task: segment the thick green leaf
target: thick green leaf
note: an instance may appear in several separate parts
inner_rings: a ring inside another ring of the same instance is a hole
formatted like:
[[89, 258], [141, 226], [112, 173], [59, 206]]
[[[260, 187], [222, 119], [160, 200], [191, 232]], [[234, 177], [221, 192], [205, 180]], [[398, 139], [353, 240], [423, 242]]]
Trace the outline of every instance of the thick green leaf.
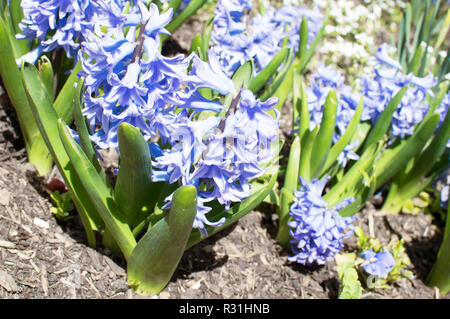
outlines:
[[[208, 0], [192, 0], [184, 10], [178, 15], [173, 19], [171, 21], [166, 27], [167, 30], [172, 33], [173, 32], [179, 27], [190, 17], [196, 13], [198, 9], [202, 7], [206, 2]], [[166, 39], [168, 37], [165, 35], [161, 35], [161, 39], [162, 41]]]
[[205, 59], [208, 57], [208, 53], [210, 46], [210, 39], [213, 26], [214, 17], [211, 17], [205, 24], [201, 38], [201, 51], [202, 55]]
[[42, 56], [39, 62], [39, 69], [42, 80], [44, 84], [47, 89], [47, 92], [52, 102], [54, 99], [54, 91], [55, 87], [54, 82], [54, 76], [53, 69], [52, 65], [50, 61], [46, 56]]
[[299, 36], [300, 36], [299, 46], [297, 54], [296, 58], [297, 57], [301, 62], [302, 58], [306, 58], [305, 54], [307, 49], [306, 50], [307, 45], [308, 35], [308, 23], [306, 18], [304, 17], [302, 20], [299, 32], [300, 32]]
[[[201, 35], [197, 33], [192, 40], [191, 45], [188, 53], [197, 52], [196, 50], [200, 49], [201, 47], [202, 41], [202, 37]], [[202, 58], [201, 56], [200, 58]]]
[[0, 74], [4, 86], [17, 115], [24, 140], [29, 160], [37, 169], [40, 175], [44, 176], [49, 173], [52, 167], [52, 159], [39, 131], [37, 124], [31, 115], [31, 109], [23, 85], [21, 75], [17, 67], [9, 34], [9, 31], [3, 19], [0, 17]]
[[263, 88], [268, 81], [276, 72], [281, 64], [285, 59], [288, 53], [289, 49], [286, 47], [280, 50], [273, 58], [267, 66], [263, 69], [253, 78], [252, 78], [249, 86], [249, 90], [256, 94], [259, 90]]
[[59, 118], [63, 119], [67, 123], [72, 122], [74, 109], [73, 108], [74, 104], [73, 102], [75, 97], [76, 91], [75, 85], [78, 81], [78, 73], [81, 69], [81, 62], [78, 62], [72, 70], [70, 75], [64, 84], [64, 85], [58, 94], [56, 99], [54, 103], [54, 107], [57, 113]]
[[331, 205], [335, 205], [342, 200], [346, 192], [355, 189], [355, 186], [360, 182], [363, 177], [361, 172], [370, 170], [368, 169], [372, 167], [374, 161], [382, 146], [381, 142], [371, 145], [362, 155], [359, 160], [355, 162], [339, 181], [339, 182], [332, 187], [330, 191], [329, 191], [324, 195], [324, 199]]
[[289, 246], [289, 230], [287, 226], [289, 209], [291, 203], [293, 199], [293, 193], [297, 188], [299, 180], [299, 173], [300, 151], [300, 138], [297, 136], [292, 143], [290, 153], [286, 171], [285, 180], [280, 196], [280, 203], [279, 226], [277, 236], [277, 240], [282, 246], [287, 247]]
[[[302, 141], [305, 134], [310, 128], [310, 118], [308, 106], [306, 90], [304, 82], [300, 80], [300, 75], [294, 74], [294, 94], [296, 94], [296, 89], [299, 82], [300, 94], [300, 102], [296, 98], [295, 107], [298, 112], [300, 117], [299, 122], [299, 136]], [[296, 121], [295, 117], [293, 121]]]
[[197, 193], [194, 186], [182, 186], [174, 193], [171, 205], [171, 209], [169, 215], [159, 221], [152, 227], [148, 231], [139, 241], [128, 261], [127, 274], [128, 275], [127, 282], [132, 287], [140, 294], [145, 295], [158, 293], [166, 286], [174, 272], [183, 254], [197, 211]]
[[354, 115], [352, 119], [348, 125], [344, 133], [336, 143], [332, 146], [328, 155], [324, 166], [321, 173], [322, 174], [327, 171], [336, 160], [339, 155], [350, 142], [355, 134], [355, 133], [360, 122], [362, 112], [364, 104], [363, 101], [362, 96], [360, 102], [355, 111]]
[[313, 131], [307, 130], [304, 135], [301, 141], [301, 152], [299, 172], [299, 176], [303, 178], [307, 181], [311, 181], [311, 155], [314, 145], [315, 140], [320, 127], [316, 126]]
[[98, 174], [96, 170], [84, 153], [80, 146], [76, 143], [64, 122], [60, 119], [58, 122], [58, 130], [63, 145], [71, 162], [83, 185], [88, 192], [89, 197], [97, 211], [103, 220], [107, 229], [110, 233], [126, 258], [129, 258], [136, 244], [136, 242], [130, 228], [126, 222], [126, 218], [115, 201], [110, 191], [110, 187], [105, 184], [103, 179]]
[[[427, 181], [424, 177], [428, 174], [445, 150], [447, 143], [450, 138], [450, 112], [447, 112], [447, 115], [432, 141], [414, 162], [413, 167], [405, 174], [406, 170], [405, 168], [403, 174], [398, 174], [393, 183], [383, 206], [383, 210], [393, 213], [398, 212], [405, 203], [405, 202], [418, 194], [424, 187]], [[419, 187], [424, 184], [424, 186]]]
[[[447, 294], [450, 290], [450, 230], [450, 218], [448, 213], [447, 215], [446, 224], [443, 241], [439, 250], [436, 261], [432, 269], [427, 278], [426, 284], [431, 287], [438, 287], [442, 295]], [[449, 204], [446, 211], [450, 211], [450, 206]]]
[[325, 30], [326, 25], [327, 25], [329, 20], [329, 16], [328, 11], [324, 19], [321, 28], [317, 34], [315, 39], [314, 40], [311, 44], [309, 49], [306, 51], [302, 57], [300, 67], [300, 73], [303, 74], [309, 62], [313, 56], [316, 48], [317, 46], [321, 41], [323, 37]]
[[376, 189], [377, 189], [394, 176], [413, 158], [420, 153], [427, 142], [432, 135], [439, 121], [439, 114], [435, 113], [428, 118], [421, 126], [416, 128], [415, 133], [395, 149], [389, 152], [384, 152], [383, 154], [377, 162], [375, 169], [375, 175], [377, 176]]
[[235, 85], [235, 93], [231, 93], [225, 96], [223, 107], [219, 115], [222, 119], [226, 114], [233, 100], [237, 104], [240, 98], [239, 93], [242, 88], [247, 89], [253, 76], [254, 68], [253, 60], [249, 60], [238, 68], [233, 75], [232, 79]]
[[118, 129], [118, 136], [120, 156], [120, 165], [114, 192], [114, 197], [121, 211], [125, 214], [126, 221], [132, 228], [135, 224], [134, 222], [142, 208], [150, 202], [156, 203], [158, 195], [152, 188], [152, 167], [149, 147], [148, 144], [138, 129], [127, 123], [122, 123]]
[[283, 65], [280, 70], [275, 77], [272, 83], [264, 90], [259, 98], [263, 101], [267, 100], [269, 98], [274, 95], [274, 94], [282, 84], [283, 83], [285, 78], [291, 70], [293, 64], [294, 58], [293, 60], [294, 54], [292, 48], [289, 48], [286, 56], [283, 62], [282, 61]]
[[377, 121], [370, 131], [368, 135], [362, 148], [361, 153], [365, 151], [370, 145], [379, 141], [383, 139], [388, 130], [389, 129], [392, 117], [397, 107], [407, 90], [409, 86], [405, 86], [391, 99], [386, 107], [377, 120]]
[[235, 85], [235, 88], [237, 92], [242, 88], [246, 89], [249, 87], [254, 71], [254, 67], [253, 60], [249, 60], [238, 68], [235, 72], [232, 77], [232, 79]]
[[178, 10], [180, 6], [183, 1], [184, 0], [173, 0], [169, 2], [169, 8], [171, 8], [175, 14]]
[[96, 242], [95, 235], [93, 231], [99, 229], [103, 223], [89, 198], [86, 191], [72, 165], [66, 153], [59, 136], [57, 124], [58, 118], [47, 94], [45, 87], [41, 81], [37, 70], [32, 64], [25, 64], [22, 68], [22, 80], [32, 113], [47, 146], [51, 153], [68, 189], [72, 193], [72, 198], [79, 214], [87, 235], [89, 245], [95, 248]]
[[293, 66], [291, 66], [288, 71], [283, 81], [276, 91], [273, 94], [273, 96], [278, 97], [278, 101], [276, 107], [280, 112], [283, 105], [284, 105], [287, 98], [291, 90], [293, 83], [293, 78], [294, 70]]
[[74, 102], [74, 117], [80, 141], [81, 146], [86, 155], [97, 171], [102, 177], [106, 183], [107, 179], [106, 175], [104, 172], [98, 161], [98, 159], [90, 138], [88, 127], [85, 119], [82, 113], [83, 98], [84, 86], [84, 79], [80, 79], [77, 84]]
[[11, 1], [10, 0], [8, 5], [15, 33], [21, 33], [22, 31], [19, 26], [19, 24], [23, 18], [23, 12], [21, 6], [21, 1], [15, 0]]
[[323, 109], [323, 113], [320, 128], [314, 142], [314, 146], [311, 153], [311, 178], [318, 177], [327, 159], [328, 154], [331, 146], [333, 137], [335, 133], [336, 118], [337, 106], [337, 100], [335, 91], [331, 90], [328, 95], [325, 102]]

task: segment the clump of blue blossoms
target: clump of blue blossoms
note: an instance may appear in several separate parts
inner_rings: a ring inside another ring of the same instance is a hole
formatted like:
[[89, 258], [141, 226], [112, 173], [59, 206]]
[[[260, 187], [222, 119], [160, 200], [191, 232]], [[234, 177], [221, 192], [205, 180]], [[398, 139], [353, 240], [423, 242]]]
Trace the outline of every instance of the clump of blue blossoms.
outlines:
[[323, 19], [322, 15], [317, 9], [311, 10], [305, 8], [286, 6], [277, 9], [271, 6], [267, 8], [265, 14], [258, 14], [251, 17], [252, 2], [248, 0], [219, 0], [215, 10], [214, 27], [211, 35], [211, 39], [214, 45], [213, 49], [219, 57], [220, 62], [227, 74], [232, 75], [236, 69], [250, 59], [254, 59], [256, 73], [263, 69], [281, 49], [283, 39], [288, 38], [288, 47], [298, 48], [300, 23], [304, 17], [308, 20], [308, 43], [312, 42], [319, 30]]
[[114, 0], [110, 1], [100, 0], [22, 0], [21, 4], [24, 14], [24, 18], [19, 25], [22, 33], [18, 34], [17, 38], [31, 41], [38, 40], [38, 46], [18, 60], [19, 65], [22, 60], [33, 63], [39, 58], [42, 53], [48, 52], [60, 49], [64, 50], [68, 58], [76, 58], [80, 46], [80, 42], [84, 40], [86, 34], [93, 31], [96, 24], [101, 24], [107, 26], [116, 26], [126, 21], [127, 17], [121, 13], [129, 2], [132, 9], [136, 2], [141, 0]]
[[[224, 118], [214, 117], [195, 121], [185, 116], [172, 133], [170, 140], [171, 148], [162, 150], [160, 155], [156, 159], [154, 165], [167, 173], [167, 177], [170, 183], [178, 181], [183, 185], [196, 185], [198, 189], [198, 212], [193, 226], [199, 229], [203, 235], [207, 235], [204, 225], [219, 226], [225, 222], [224, 218], [215, 222], [210, 222], [204, 215], [212, 209], [204, 204], [216, 200], [228, 210], [232, 202], [239, 202], [248, 197], [251, 189], [249, 182], [265, 173], [264, 165], [269, 163], [275, 155], [272, 145], [277, 139], [278, 113], [274, 108], [278, 102], [277, 98], [271, 98], [264, 102], [257, 100], [249, 90], [242, 90], [233, 102]], [[276, 112], [276, 119], [267, 113], [272, 110]], [[164, 208], [171, 207], [169, 202]]]
[[330, 207], [327, 201], [322, 198], [322, 193], [329, 178], [323, 178], [322, 180], [314, 179], [309, 182], [300, 177], [301, 189], [293, 192], [295, 197], [289, 213], [293, 220], [289, 222], [292, 249], [294, 256], [289, 257], [289, 260], [304, 265], [310, 265], [314, 263], [322, 265], [335, 256], [343, 247], [343, 239], [353, 234], [353, 226], [352, 224], [356, 217], [342, 217], [338, 212], [348, 205], [353, 202], [354, 198], [349, 198], [342, 201], [333, 207]]
[[368, 274], [373, 275], [379, 278], [382, 278], [388, 275], [389, 273], [394, 267], [396, 263], [391, 253], [387, 251], [382, 251], [375, 253], [372, 249], [368, 249], [359, 255], [367, 261], [369, 261], [363, 265], [363, 268]]
[[[164, 181], [181, 185], [195, 185], [198, 190], [198, 211], [193, 227], [198, 228], [202, 234], [207, 235], [205, 225], [220, 226], [225, 220], [210, 222], [205, 216], [211, 209], [206, 203], [216, 200], [228, 210], [232, 203], [241, 201], [250, 195], [250, 181], [265, 173], [264, 166], [276, 155], [272, 150], [273, 143], [278, 137], [278, 112], [274, 117], [268, 113], [277, 105], [277, 98], [271, 98], [264, 102], [257, 100], [249, 90], [236, 91], [233, 81], [225, 75], [214, 52], [209, 52], [208, 63], [202, 60], [194, 53], [187, 57], [180, 55], [169, 58], [160, 54], [160, 34], [169, 34], [164, 28], [171, 20], [172, 10], [160, 14], [156, 5], [152, 3], [148, 8], [139, 1], [139, 18], [127, 19], [128, 31], [123, 34], [123, 24], [105, 29], [99, 28], [87, 33], [78, 55], [83, 67], [79, 75], [85, 78], [85, 107], [83, 111], [91, 128], [91, 139], [98, 148], [118, 148], [117, 129], [123, 121], [140, 128], [143, 135], [150, 142], [150, 149], [154, 160], [153, 181]], [[218, 100], [209, 100], [203, 97], [199, 90], [209, 88], [223, 95], [232, 94], [234, 99], [223, 117], [213, 116], [222, 110], [223, 106]], [[170, 208], [171, 194], [163, 208]], [[212, 116], [204, 117], [202, 111], [212, 112]]]
[[431, 89], [437, 84], [437, 79], [430, 74], [422, 78], [414, 76], [412, 73], [405, 75], [402, 71], [401, 65], [388, 54], [393, 49], [384, 43], [377, 51], [375, 56], [376, 64], [371, 75], [361, 77], [362, 90], [365, 105], [362, 116], [362, 120], [375, 122], [393, 97], [399, 91], [405, 86], [409, 86], [405, 94], [394, 113], [391, 125], [392, 131], [392, 137], [397, 137], [402, 139], [413, 134], [414, 130], [414, 125], [422, 121], [430, 106], [427, 101], [427, 94], [433, 96]]

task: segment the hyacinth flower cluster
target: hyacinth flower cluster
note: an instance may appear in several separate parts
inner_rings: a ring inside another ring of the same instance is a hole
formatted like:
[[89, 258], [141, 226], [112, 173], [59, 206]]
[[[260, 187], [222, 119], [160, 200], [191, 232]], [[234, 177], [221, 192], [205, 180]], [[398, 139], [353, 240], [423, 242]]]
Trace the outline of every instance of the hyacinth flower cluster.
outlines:
[[288, 38], [288, 47], [298, 50], [299, 42], [299, 32], [302, 19], [306, 18], [310, 26], [307, 37], [309, 44], [314, 40], [322, 23], [323, 17], [318, 9], [311, 10], [303, 7], [283, 6], [277, 9], [271, 6], [266, 7], [265, 12], [251, 16], [252, 2], [245, 0], [219, 0], [215, 10], [214, 25], [211, 36], [214, 50], [219, 57], [220, 62], [227, 74], [231, 75], [241, 65], [250, 59], [254, 59], [256, 73], [262, 70], [282, 48], [283, 39]]
[[[154, 160], [153, 181], [166, 181], [171, 184], [194, 185], [198, 190], [198, 212], [193, 226], [207, 236], [205, 225], [221, 226], [225, 219], [210, 222], [204, 215], [212, 209], [204, 204], [216, 200], [228, 210], [232, 202], [239, 202], [250, 196], [250, 181], [262, 175], [265, 171], [262, 166], [275, 156], [270, 147], [277, 138], [278, 116], [273, 117], [267, 113], [277, 104], [277, 98], [272, 98], [262, 103], [248, 90], [236, 91], [233, 81], [224, 74], [214, 53], [209, 53], [209, 64], [203, 61], [194, 53], [187, 57], [181, 55], [171, 58], [163, 57], [158, 50], [160, 34], [167, 34], [163, 27], [171, 20], [171, 10], [159, 16], [157, 7], [152, 3], [149, 9], [139, 3], [142, 18], [139, 33], [132, 25], [125, 36], [120, 28], [109, 28], [107, 32], [99, 34], [89, 33], [80, 53], [83, 70], [79, 74], [85, 78], [85, 107], [83, 111], [90, 125], [92, 140], [98, 148], [118, 148], [117, 128], [124, 122], [139, 128], [146, 140], [160, 138], [160, 143], [151, 143]], [[224, 117], [211, 116], [205, 119], [197, 119], [202, 111], [220, 112], [223, 105], [217, 101], [208, 100], [201, 95], [199, 90], [208, 88], [224, 95], [231, 94], [236, 96]], [[171, 196], [164, 208], [171, 208]]]
[[70, 0], [22, 0], [21, 5], [23, 10], [24, 18], [19, 25], [22, 32], [15, 36], [19, 39], [28, 39], [30, 42], [35, 40], [39, 41], [37, 47], [32, 50], [18, 60], [18, 65], [20, 65], [22, 60], [33, 63], [40, 57], [42, 53], [54, 51], [60, 49], [64, 50], [68, 58], [76, 58], [80, 46], [80, 42], [85, 39], [85, 35], [94, 31], [95, 25], [102, 25], [115, 27], [126, 22], [127, 18], [122, 13], [128, 3], [132, 9], [136, 2], [142, 0], [115, 0], [111, 1], [99, 0], [78, 0], [74, 1]]
[[[199, 229], [202, 234], [207, 236], [205, 225], [216, 226], [222, 225], [225, 221], [224, 217], [217, 221], [209, 221], [205, 215], [212, 209], [204, 204], [216, 200], [228, 210], [232, 202], [239, 202], [251, 195], [250, 181], [265, 174], [264, 168], [275, 155], [271, 146], [277, 138], [278, 115], [274, 118], [266, 112], [273, 110], [277, 102], [277, 98], [272, 98], [264, 102], [257, 100], [249, 90], [242, 90], [232, 103], [224, 117], [210, 117], [204, 120], [195, 121], [188, 117], [179, 122], [170, 139], [171, 148], [163, 151], [155, 160], [155, 166], [166, 173], [169, 183], [179, 181], [183, 185], [195, 185], [199, 189], [198, 196], [198, 212], [193, 226]], [[169, 202], [163, 208], [171, 207]]]
[[349, 198], [345, 199], [334, 206], [330, 206], [327, 201], [323, 199], [322, 194], [326, 185], [329, 180], [329, 176], [320, 180], [314, 179], [309, 182], [300, 177], [301, 189], [294, 191], [294, 201], [290, 208], [289, 214], [293, 219], [289, 222], [292, 250], [294, 256], [287, 258], [291, 261], [299, 263], [303, 265], [310, 265], [314, 263], [322, 265], [334, 257], [343, 247], [343, 239], [352, 235], [355, 217], [342, 217], [338, 212], [353, 202], [354, 198]]
[[402, 139], [413, 134], [415, 125], [421, 122], [431, 106], [427, 101], [427, 95], [433, 96], [432, 88], [436, 86], [438, 80], [431, 73], [424, 77], [418, 77], [411, 73], [407, 74], [403, 74], [401, 64], [394, 59], [388, 54], [393, 50], [388, 44], [383, 44], [377, 51], [375, 56], [376, 62], [372, 75], [364, 76], [361, 79], [362, 92], [364, 96], [365, 107], [362, 116], [363, 121], [371, 121], [373, 124], [378, 118], [394, 95], [400, 91], [403, 87], [408, 86], [406, 92], [395, 111], [391, 122], [392, 134], [392, 138], [397, 138]]

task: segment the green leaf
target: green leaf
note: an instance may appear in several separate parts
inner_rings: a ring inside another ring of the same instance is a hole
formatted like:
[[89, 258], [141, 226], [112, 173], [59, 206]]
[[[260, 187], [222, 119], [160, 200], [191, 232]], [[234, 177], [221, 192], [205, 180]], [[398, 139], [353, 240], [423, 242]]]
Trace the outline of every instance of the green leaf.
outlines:
[[352, 119], [348, 125], [344, 133], [336, 143], [331, 148], [323, 168], [322, 169], [321, 174], [327, 171], [331, 166], [337, 159], [339, 155], [350, 142], [355, 134], [355, 133], [360, 122], [362, 112], [364, 104], [361, 96], [360, 102], [357, 107], [355, 111], [354, 115]]
[[357, 272], [355, 266], [356, 255], [353, 253], [347, 253], [345, 254], [339, 254], [335, 257], [338, 268], [338, 273], [341, 283], [339, 299], [360, 299], [362, 292], [362, 287], [359, 281]]
[[280, 201], [281, 207], [280, 212], [281, 210], [278, 227], [278, 231], [276, 237], [277, 242], [286, 249], [290, 249], [290, 244], [289, 239], [290, 241], [289, 227], [288, 223], [291, 218], [289, 214], [289, 210], [290, 206], [294, 200], [294, 196], [292, 191], [287, 190], [286, 188], [282, 188], [280, 194]]
[[320, 127], [316, 126], [313, 131], [307, 130], [304, 135], [301, 142], [301, 155], [300, 160], [299, 175], [307, 181], [311, 181], [311, 155], [314, 145], [315, 140]]
[[283, 65], [281, 69], [277, 74], [273, 81], [262, 93], [260, 97], [259, 97], [261, 101], [264, 101], [274, 95], [274, 94], [282, 84], [283, 83], [285, 78], [291, 70], [291, 68], [293, 64], [293, 53], [294, 55], [292, 48], [288, 48], [288, 53], [285, 58], [283, 62]]
[[71, 162], [83, 185], [88, 192], [89, 197], [105, 224], [106, 228], [110, 233], [126, 258], [129, 258], [136, 244], [135, 238], [126, 222], [126, 218], [113, 198], [110, 189], [99, 175], [94, 167], [84, 153], [80, 146], [76, 143], [64, 122], [60, 119], [58, 122], [58, 130], [63, 145]]
[[205, 24], [201, 38], [201, 47], [200, 45], [202, 55], [205, 60], [208, 56], [208, 53], [210, 45], [210, 39], [213, 26], [214, 17], [211, 17]]
[[[300, 75], [296, 72], [294, 75], [294, 91], [293, 89], [294, 96], [300, 96], [300, 102], [298, 98], [294, 98], [294, 105], [300, 117], [299, 122], [299, 136], [301, 140], [302, 140], [306, 132], [309, 130], [310, 118], [308, 106], [306, 90], [304, 82], [300, 80]], [[297, 90], [298, 87], [300, 90], [298, 94]], [[295, 117], [293, 121], [298, 121]]]
[[[398, 174], [394, 180], [393, 187], [391, 187], [385, 202], [383, 206], [383, 210], [393, 213], [398, 212], [405, 203], [408, 200], [416, 196], [426, 185], [427, 180], [423, 178], [428, 174], [445, 150], [447, 143], [450, 138], [450, 112], [448, 112], [442, 124], [437, 131], [432, 141], [414, 162], [413, 166], [407, 173], [405, 168], [402, 174]], [[423, 187], [419, 187], [422, 183]]]
[[362, 155], [359, 160], [354, 163], [351, 167], [344, 175], [340, 181], [336, 184], [323, 197], [330, 205], [334, 205], [338, 203], [344, 196], [346, 192], [350, 190], [355, 189], [356, 185], [364, 178], [361, 174], [362, 171], [366, 171], [372, 167], [374, 161], [382, 146], [381, 141], [376, 144], [372, 144]]
[[324, 165], [331, 146], [335, 130], [336, 119], [337, 105], [337, 100], [335, 91], [331, 90], [328, 94], [323, 109], [323, 113], [320, 128], [314, 142], [314, 146], [311, 153], [311, 178], [319, 177], [318, 176]]
[[[202, 7], [207, 1], [208, 0], [192, 0], [188, 5], [181, 13], [171, 20], [171, 22], [164, 28], [167, 30], [171, 33], [172, 33], [179, 27], [190, 17], [196, 13], [198, 9]], [[161, 35], [161, 41], [164, 41], [167, 37], [167, 35]]]
[[306, 49], [308, 37], [308, 23], [306, 18], [304, 17], [302, 20], [299, 32], [300, 32], [299, 37], [300, 37], [299, 46], [297, 54], [297, 57], [300, 61], [304, 58], [306, 58], [305, 53], [306, 53]]
[[262, 89], [267, 82], [276, 72], [288, 53], [289, 49], [286, 47], [280, 50], [273, 58], [266, 67], [259, 72], [255, 77], [250, 80], [249, 90], [256, 94], [260, 89]]
[[0, 74], [4, 86], [17, 115], [24, 140], [29, 160], [37, 169], [40, 175], [44, 176], [48, 174], [52, 167], [52, 159], [41, 135], [34, 119], [30, 114], [31, 110], [24, 88], [20, 72], [17, 67], [15, 58], [13, 54], [12, 42], [9, 35], [9, 31], [6, 26], [4, 20], [0, 17]]
[[194, 186], [182, 186], [174, 194], [169, 215], [157, 222], [139, 241], [128, 261], [127, 274], [128, 275], [127, 282], [132, 287], [140, 294], [145, 295], [158, 293], [166, 286], [174, 272], [184, 252], [189, 235], [191, 233], [193, 222], [197, 212], [197, 193]]
[[201, 48], [202, 41], [202, 37], [201, 35], [197, 33], [192, 40], [191, 45], [189, 51], [189, 53], [196, 52], [197, 49]]
[[39, 71], [43, 82], [46, 88], [47, 88], [47, 92], [52, 102], [54, 99], [54, 90], [55, 86], [54, 79], [54, 75], [52, 65], [49, 59], [48, 59], [45, 55], [40, 58], [39, 64], [38, 62], [39, 67]]
[[232, 77], [232, 79], [235, 85], [235, 88], [237, 92], [242, 88], [246, 89], [249, 87], [254, 71], [254, 67], [253, 60], [248, 60], [248, 61], [239, 67], [235, 72]]
[[[433, 266], [431, 271], [427, 277], [426, 284], [431, 287], [438, 287], [442, 295], [447, 294], [450, 290], [450, 230], [450, 218], [448, 213], [447, 216], [446, 223], [443, 241], [440, 247], [437, 257], [436, 261]], [[447, 208], [447, 211], [450, 211], [450, 204]]]
[[15, 34], [19, 33], [23, 32], [22, 31], [19, 26], [19, 24], [22, 20], [24, 16], [23, 17], [23, 12], [21, 6], [21, 1], [7, 1], [10, 3], [8, 4], [9, 8], [10, 14], [14, 29]]
[[327, 25], [329, 20], [329, 16], [328, 11], [327, 13], [324, 20], [322, 25], [314, 40], [311, 44], [310, 47], [302, 57], [301, 63], [300, 66], [300, 73], [303, 74], [309, 62], [314, 54], [315, 50], [317, 46], [321, 41], [323, 37], [325, 30], [326, 25]]
[[242, 89], [240, 88], [247, 89], [253, 76], [254, 68], [253, 60], [249, 60], [239, 67], [235, 72], [232, 77], [233, 83], [234, 81], [236, 93], [231, 93], [225, 96], [223, 107], [220, 113], [219, 112], [219, 117], [223, 118], [226, 114], [233, 100], [236, 104], [240, 98], [238, 93]]
[[171, 8], [175, 14], [178, 10], [180, 6], [183, 1], [184, 0], [173, 0], [169, 2], [169, 9]]
[[103, 223], [88, 196], [86, 190], [82, 184], [66, 153], [59, 136], [57, 124], [58, 118], [46, 92], [45, 87], [41, 81], [37, 69], [32, 65], [27, 63], [22, 66], [22, 79], [25, 89], [25, 93], [30, 105], [33, 116], [38, 126], [44, 140], [63, 178], [67, 188], [71, 192], [73, 200], [79, 214], [87, 235], [89, 245], [95, 248], [96, 242], [95, 235], [93, 231], [99, 229]]
[[70, 75], [64, 84], [63, 87], [58, 94], [56, 99], [54, 103], [54, 107], [57, 113], [59, 118], [63, 119], [66, 123], [70, 123], [73, 118], [74, 107], [74, 103], [73, 103], [77, 89], [76, 90], [75, 85], [78, 81], [78, 73], [81, 69], [81, 62], [78, 62], [72, 70]]
[[276, 107], [280, 112], [283, 105], [284, 105], [289, 93], [291, 92], [291, 90], [293, 83], [293, 76], [294, 70], [293, 66], [291, 66], [288, 71], [282, 82], [278, 88], [273, 94], [273, 96], [278, 97], [278, 102], [276, 106]]
[[287, 226], [287, 223], [289, 216], [288, 214], [290, 205], [293, 199], [293, 193], [297, 188], [299, 180], [300, 147], [300, 139], [297, 135], [292, 143], [287, 166], [284, 185], [281, 191], [280, 200], [281, 208], [280, 206], [279, 225], [277, 237], [277, 240], [282, 246], [287, 247], [289, 246], [289, 230]]
[[82, 149], [90, 161], [97, 171], [102, 177], [106, 184], [107, 180], [106, 175], [103, 170], [98, 161], [97, 156], [91, 141], [89, 132], [86, 121], [82, 113], [83, 98], [84, 88], [84, 78], [82, 78], [78, 81], [77, 85], [74, 102], [74, 117]]
[[290, 150], [288, 162], [287, 166], [285, 179], [284, 186], [288, 191], [292, 192], [297, 189], [298, 184], [299, 180], [299, 174], [300, 152], [300, 139], [297, 135], [292, 143]]
[[120, 156], [120, 165], [114, 192], [114, 197], [121, 211], [125, 214], [126, 221], [132, 228], [135, 224], [134, 221], [144, 205], [148, 205], [149, 201], [155, 203], [159, 194], [152, 189], [152, 172], [150, 152], [148, 144], [138, 129], [131, 125], [124, 122], [118, 127], [118, 136]]
[[375, 175], [377, 176], [376, 189], [377, 189], [396, 174], [398, 172], [413, 158], [420, 153], [424, 146], [432, 135], [439, 121], [439, 114], [434, 113], [420, 126], [416, 128], [414, 134], [394, 149], [389, 151], [385, 151], [378, 161], [375, 168]]

